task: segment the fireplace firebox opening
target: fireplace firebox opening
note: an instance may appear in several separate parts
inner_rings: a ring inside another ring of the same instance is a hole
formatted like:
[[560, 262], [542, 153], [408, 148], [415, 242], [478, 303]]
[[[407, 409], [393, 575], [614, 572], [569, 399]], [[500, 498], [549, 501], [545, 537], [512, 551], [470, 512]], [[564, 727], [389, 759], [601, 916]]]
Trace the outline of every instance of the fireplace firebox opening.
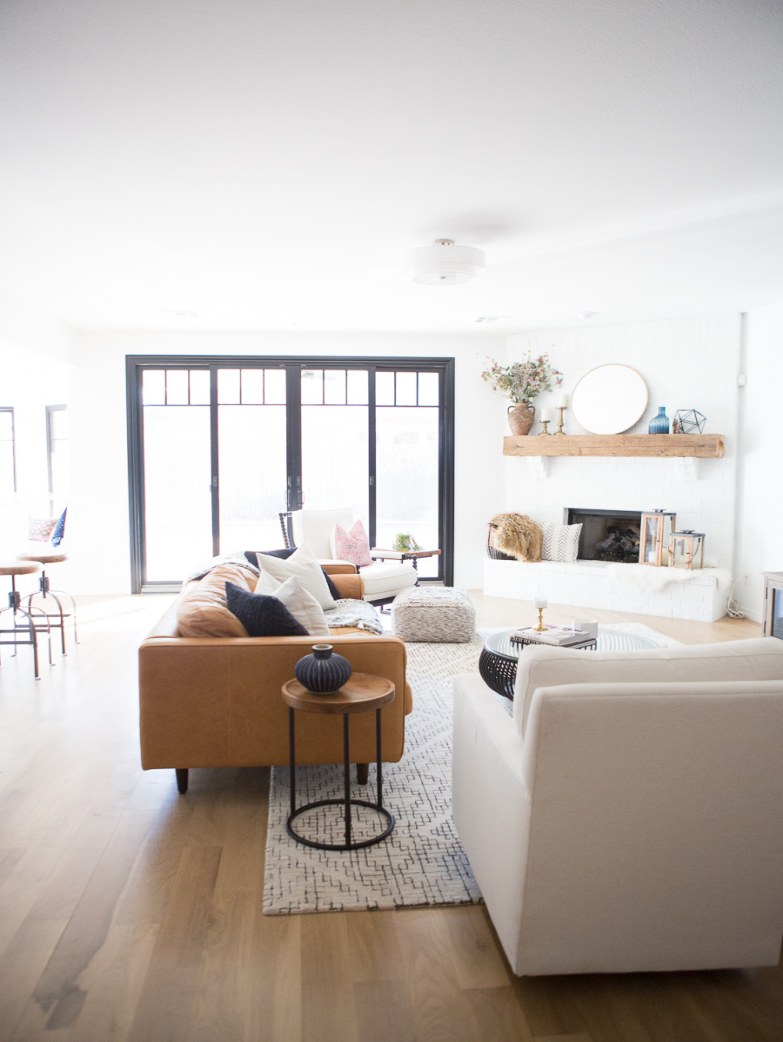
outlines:
[[580, 536], [578, 558], [584, 560], [595, 560], [626, 563], [638, 563], [641, 531], [641, 511], [631, 511], [615, 509], [592, 509], [568, 507], [564, 509], [564, 523], [570, 525], [581, 523], [583, 527]]

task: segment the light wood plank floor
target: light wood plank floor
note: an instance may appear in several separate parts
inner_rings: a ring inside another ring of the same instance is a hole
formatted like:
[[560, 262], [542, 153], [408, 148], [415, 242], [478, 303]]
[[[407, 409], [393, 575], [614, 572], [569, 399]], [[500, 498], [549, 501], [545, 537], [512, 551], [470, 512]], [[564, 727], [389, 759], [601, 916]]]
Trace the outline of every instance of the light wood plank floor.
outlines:
[[[783, 976], [781, 968], [730, 972], [515, 979], [511, 975], [482, 906], [268, 918], [261, 914], [267, 771], [263, 769], [192, 771], [189, 795], [178, 797], [172, 772], [141, 772], [137, 748], [136, 646], [168, 600], [161, 596], [94, 601], [81, 605], [81, 643], [34, 682], [29, 647], [14, 657], [3, 647], [0, 685], [0, 1039], [4, 1042], [354, 1042], [507, 1042], [781, 1042], [783, 1038]], [[708, 626], [634, 617], [686, 642], [755, 636], [758, 625], [735, 619]], [[475, 596], [481, 625], [522, 624], [532, 617], [530, 606]], [[552, 622], [586, 614], [573, 605], [549, 610]], [[591, 610], [602, 622], [620, 618]]]

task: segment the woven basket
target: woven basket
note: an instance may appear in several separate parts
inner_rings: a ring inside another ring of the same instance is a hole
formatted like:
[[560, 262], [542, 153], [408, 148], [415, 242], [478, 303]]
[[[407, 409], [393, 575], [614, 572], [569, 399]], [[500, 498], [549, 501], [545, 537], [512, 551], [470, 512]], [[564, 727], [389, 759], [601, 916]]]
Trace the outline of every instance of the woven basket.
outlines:
[[489, 559], [500, 560], [515, 561], [514, 557], [506, 554], [501, 551], [496, 549], [492, 544], [493, 526], [489, 524], [486, 546]]

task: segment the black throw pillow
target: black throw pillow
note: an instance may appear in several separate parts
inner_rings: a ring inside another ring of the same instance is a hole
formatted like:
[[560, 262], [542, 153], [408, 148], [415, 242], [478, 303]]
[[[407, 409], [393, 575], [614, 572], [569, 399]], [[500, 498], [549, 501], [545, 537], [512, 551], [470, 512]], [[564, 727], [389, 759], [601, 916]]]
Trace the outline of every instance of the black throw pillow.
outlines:
[[322, 568], [323, 573], [330, 593], [334, 600], [340, 599], [341, 595], [328, 573]]
[[241, 622], [250, 636], [285, 636], [308, 635], [308, 630], [298, 621], [278, 598], [270, 595], [251, 593], [230, 582], [226, 582], [227, 607]]
[[295, 552], [295, 548], [285, 548], [284, 549], [257, 551], [244, 551], [244, 555], [252, 565], [259, 567], [258, 560], [258, 553], [261, 553], [284, 560], [288, 558]]
[[[259, 551], [244, 551], [244, 555], [251, 564], [257, 567], [261, 567], [258, 561], [258, 555], [259, 553], [285, 560], [289, 558], [295, 552], [296, 548], [284, 548], [286, 549]], [[330, 576], [322, 566], [322, 570], [330, 593], [334, 600], [338, 600], [341, 596]]]

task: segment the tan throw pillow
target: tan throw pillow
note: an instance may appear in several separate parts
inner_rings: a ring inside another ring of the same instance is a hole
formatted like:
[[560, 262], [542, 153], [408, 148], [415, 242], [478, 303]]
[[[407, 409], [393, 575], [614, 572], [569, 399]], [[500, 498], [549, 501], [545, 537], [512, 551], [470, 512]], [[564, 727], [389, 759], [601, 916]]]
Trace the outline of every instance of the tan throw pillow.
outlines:
[[211, 570], [204, 578], [185, 587], [177, 605], [177, 619], [178, 635], [182, 637], [216, 637], [227, 638], [248, 636], [247, 631], [237, 617], [228, 610], [225, 585], [228, 580], [243, 589], [249, 591], [246, 572], [235, 565], [219, 565]]

